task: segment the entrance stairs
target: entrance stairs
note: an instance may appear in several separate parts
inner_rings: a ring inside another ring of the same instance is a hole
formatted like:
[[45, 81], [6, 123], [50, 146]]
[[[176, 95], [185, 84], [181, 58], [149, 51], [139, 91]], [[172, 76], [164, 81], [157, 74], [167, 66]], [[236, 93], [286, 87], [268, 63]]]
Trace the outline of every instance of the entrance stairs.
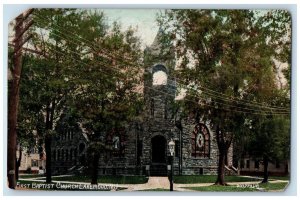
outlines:
[[150, 166], [150, 176], [167, 176], [167, 165], [163, 163], [152, 163]]

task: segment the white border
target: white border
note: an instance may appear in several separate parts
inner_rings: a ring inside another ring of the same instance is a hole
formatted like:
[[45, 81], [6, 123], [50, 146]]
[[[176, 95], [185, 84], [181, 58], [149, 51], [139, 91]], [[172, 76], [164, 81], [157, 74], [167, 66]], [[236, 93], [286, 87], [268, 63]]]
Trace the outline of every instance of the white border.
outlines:
[[[75, 195], [74, 199], [79, 199], [86, 195], [100, 195], [96, 192], [88, 192], [89, 194], [82, 192], [35, 192], [13, 191], [6, 189], [6, 177], [4, 171], [6, 167], [6, 145], [7, 139], [6, 135], [7, 129], [7, 105], [6, 84], [7, 64], [7, 32], [6, 23], [25, 8], [32, 7], [27, 4], [34, 4], [38, 7], [79, 7], [126, 8], [168, 8], [172, 7], [181, 8], [246, 8], [284, 8], [293, 6], [288, 4], [295, 4], [293, 14], [293, 43], [292, 84], [292, 146], [293, 146], [291, 158], [292, 163], [291, 168], [292, 175], [291, 186], [287, 189], [288, 195], [293, 195], [284, 198], [295, 199], [299, 196], [299, 188], [296, 189], [296, 182], [299, 180], [296, 165], [299, 169], [299, 160], [295, 155], [300, 155], [298, 146], [300, 137], [296, 137], [298, 126], [297, 112], [299, 114], [298, 95], [295, 89], [300, 87], [296, 81], [298, 77], [297, 66], [297, 36], [299, 36], [299, 28], [295, 22], [299, 22], [299, 15], [296, 14], [299, 7], [298, 1], [294, 0], [277, 1], [265, 0], [253, 0], [251, 2], [240, 0], [238, 6], [236, 0], [218, 1], [208, 0], [204, 1], [194, 0], [174, 0], [169, 2], [164, 0], [154, 0], [150, 2], [131, 0], [122, 1], [122, 0], [101, 1], [101, 6], [98, 1], [84, 0], [86, 1], [72, 0], [47, 0], [42, 2], [39, 0], [30, 0], [26, 1], [27, 5], [19, 5], [20, 0], [4, 0], [0, 9], [1, 13], [1, 28], [1, 43], [3, 48], [0, 48], [0, 53], [3, 59], [3, 67], [0, 84], [1, 88], [0, 96], [1, 102], [0, 113], [1, 117], [0, 124], [0, 131], [1, 129], [0, 140], [3, 144], [0, 169], [1, 177], [2, 182], [0, 188], [1, 193], [5, 192], [5, 195], [21, 195], [23, 196], [15, 197], [4, 196], [5, 199], [24, 199], [23, 195], [34, 195], [29, 199], [41, 198], [52, 199], [52, 195], [62, 195], [62, 196]], [[217, 198], [212, 196], [225, 196], [221, 198], [236, 199], [240, 199], [239, 194], [244, 196], [241, 198], [252, 199], [260, 196], [256, 193], [210, 193], [168, 193], [129, 193], [101, 193], [101, 195], [117, 195], [116, 198], [120, 198], [120, 195], [131, 199], [135, 198], [152, 199], [151, 195], [161, 195], [163, 199], [168, 196], [174, 199], [179, 199], [181, 195], [186, 195], [190, 198], [201, 198], [194, 195], [206, 195], [202, 198]], [[282, 193], [262, 193], [263, 198], [280, 198]], [[11, 10], [7, 11], [8, 7], [3, 4], [14, 4], [13, 8], [14, 12]], [[134, 197], [132, 196], [142, 195], [144, 197]], [[44, 197], [39, 197], [35, 195], [42, 195]], [[50, 198], [43, 195], [51, 195]], [[107, 196], [97, 198], [109, 198]], [[295, 188], [295, 191], [288, 191]]]

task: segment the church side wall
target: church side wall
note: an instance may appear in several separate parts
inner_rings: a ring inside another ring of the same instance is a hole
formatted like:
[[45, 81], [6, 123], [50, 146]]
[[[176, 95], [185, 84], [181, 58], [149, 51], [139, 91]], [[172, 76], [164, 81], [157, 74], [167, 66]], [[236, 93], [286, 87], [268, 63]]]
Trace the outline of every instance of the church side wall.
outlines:
[[184, 175], [215, 174], [217, 173], [218, 157], [218, 150], [217, 146], [216, 139], [214, 132], [207, 126], [209, 130], [210, 136], [210, 152], [209, 157], [205, 158], [206, 157], [194, 157], [192, 156], [191, 135], [194, 129], [195, 125], [194, 123], [187, 121], [186, 120], [183, 124], [183, 146], [182, 150], [183, 162], [182, 174]]
[[121, 141], [122, 145], [124, 145], [124, 153], [120, 153], [118, 149], [113, 150], [108, 156], [102, 155], [102, 156], [99, 161], [98, 172], [99, 175], [111, 174], [114, 175], [130, 174], [134, 175], [135, 174], [139, 174], [139, 168], [137, 165], [137, 157], [136, 159], [137, 153], [136, 149], [137, 147], [137, 130], [134, 128], [129, 128], [124, 132], [126, 132], [126, 136], [124, 141]]
[[52, 161], [52, 173], [55, 174], [64, 174], [68, 173], [70, 169], [78, 167], [84, 166], [86, 163], [86, 151], [88, 143], [82, 134], [83, 133], [79, 130], [66, 130], [65, 132], [59, 133], [52, 138], [52, 142], [51, 146], [52, 156], [51, 163]]

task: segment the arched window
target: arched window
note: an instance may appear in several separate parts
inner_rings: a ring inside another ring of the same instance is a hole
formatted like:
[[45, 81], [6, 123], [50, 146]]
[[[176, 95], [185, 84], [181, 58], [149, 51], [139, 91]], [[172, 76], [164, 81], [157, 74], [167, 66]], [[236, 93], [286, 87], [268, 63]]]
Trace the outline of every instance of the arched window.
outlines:
[[165, 100], [164, 109], [164, 119], [167, 119], [168, 117], [168, 102], [169, 101]]
[[71, 147], [70, 152], [70, 160], [73, 161], [73, 149]]
[[166, 85], [167, 83], [167, 74], [163, 71], [158, 71], [154, 73], [153, 76], [153, 85]]
[[63, 160], [64, 162], [65, 158], [65, 150], [63, 148], [61, 151], [61, 160]]
[[56, 150], [54, 150], [53, 153], [53, 160], [56, 161]]
[[156, 65], [152, 68], [152, 84], [155, 85], [167, 85], [167, 81], [168, 77], [167, 74], [167, 70], [165, 66], [160, 64]]
[[152, 116], [154, 116], [154, 105], [155, 107], [154, 103], [154, 99], [151, 99], [150, 108], [151, 117]]
[[83, 152], [85, 149], [85, 144], [84, 143], [80, 143], [79, 146], [79, 154], [83, 153]]
[[57, 160], [60, 160], [61, 158], [61, 152], [59, 148], [57, 151]]
[[191, 140], [192, 144], [192, 157], [209, 157], [210, 153], [210, 136], [208, 128], [204, 125], [204, 124], [200, 123], [196, 125], [192, 134]]
[[76, 158], [78, 156], [77, 149], [76, 147], [74, 150], [74, 157]]
[[69, 159], [69, 151], [70, 150], [66, 149], [65, 156], [65, 160], [68, 161]]
[[67, 136], [67, 129], [66, 129], [63, 134], [63, 139], [66, 140]]

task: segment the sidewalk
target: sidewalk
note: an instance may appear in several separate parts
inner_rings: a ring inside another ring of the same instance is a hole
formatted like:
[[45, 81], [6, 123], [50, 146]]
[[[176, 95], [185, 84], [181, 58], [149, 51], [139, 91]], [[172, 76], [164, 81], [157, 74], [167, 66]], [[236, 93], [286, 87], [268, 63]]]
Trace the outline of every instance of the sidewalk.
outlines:
[[[110, 186], [122, 189], [121, 191], [140, 191], [147, 190], [162, 189], [169, 190], [170, 186], [169, 182], [168, 177], [154, 177], [150, 176], [148, 181], [147, 183], [141, 184], [118, 184], [100, 183], [97, 185], [104, 186]], [[214, 184], [212, 183], [206, 183], [184, 184], [175, 184], [174, 182], [173, 188], [174, 186], [174, 191], [194, 191], [186, 188], [187, 187], [194, 187], [209, 186]], [[258, 181], [244, 182], [230, 182], [229, 185], [236, 186], [236, 185], [249, 184], [258, 184], [262, 181], [259, 180]], [[74, 184], [79, 184], [88, 185], [91, 183], [84, 182], [62, 181], [53, 181], [53, 183]], [[41, 182], [45, 182], [45, 180], [38, 180], [43, 178], [45, 177], [38, 177], [36, 178], [21, 178], [18, 180]], [[286, 180], [271, 180], [273, 181], [268, 181], [271, 183], [290, 182]], [[59, 177], [68, 176], [70, 175], [63, 175], [59, 176], [52, 176], [55, 177]]]

